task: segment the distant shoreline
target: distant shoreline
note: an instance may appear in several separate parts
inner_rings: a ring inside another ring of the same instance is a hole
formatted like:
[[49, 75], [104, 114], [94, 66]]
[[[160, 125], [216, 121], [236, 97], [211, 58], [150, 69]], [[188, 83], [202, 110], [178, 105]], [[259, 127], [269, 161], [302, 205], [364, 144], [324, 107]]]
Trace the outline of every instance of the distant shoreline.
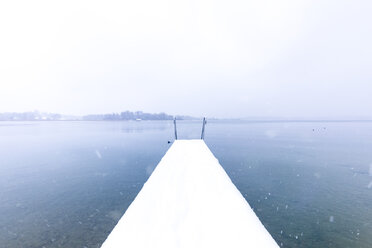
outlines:
[[[204, 117], [196, 117], [181, 115], [170, 115], [162, 112], [160, 113], [148, 113], [140, 111], [124, 111], [119, 113], [97, 114], [78, 116], [44, 112], [34, 111], [32, 112], [21, 112], [23, 113], [12, 112], [0, 113], [0, 121], [21, 122], [27, 121], [34, 122], [61, 121], [133, 121], [137, 122], [144, 121], [171, 121], [176, 118], [179, 121], [194, 121], [192, 120], [199, 121]], [[229, 122], [264, 123], [270, 123], [277, 122], [275, 123], [304, 122], [372, 122], [372, 119], [360, 117], [361, 118], [343, 118], [333, 119], [313, 118], [315, 119], [307, 118], [301, 118], [261, 117], [224, 118], [215, 118], [206, 116], [209, 121]]]
[[[324, 120], [294, 120], [296, 119], [290, 120], [255, 120], [233, 119], [218, 119], [214, 118], [212, 119], [208, 119], [209, 122], [214, 122], [216, 121], [221, 122], [254, 123], [302, 123], [311, 123], [309, 122], [316, 123], [337, 122], [341, 123], [350, 122], [372, 122], [372, 120], [366, 119], [352, 119], [348, 120], [344, 119]], [[68, 119], [66, 120], [60, 119], [58, 120], [0, 120], [0, 122], [136, 122], [159, 121], [173, 121], [173, 119], [158, 119], [136, 120], [94, 120], [72, 119]], [[194, 118], [192, 119], [178, 119], [178, 121], [199, 121], [203, 118]]]
[[59, 113], [53, 113], [34, 111], [32, 112], [21, 112], [23, 113], [12, 112], [0, 113], [0, 121], [127, 121], [131, 120], [135, 121], [152, 120], [173, 120], [175, 117], [179, 120], [187, 120], [200, 119], [195, 117], [180, 115], [171, 115], [164, 113], [147, 113], [140, 111], [130, 112], [132, 111], [125, 111], [118, 113], [95, 114], [79, 116], [58, 114]]

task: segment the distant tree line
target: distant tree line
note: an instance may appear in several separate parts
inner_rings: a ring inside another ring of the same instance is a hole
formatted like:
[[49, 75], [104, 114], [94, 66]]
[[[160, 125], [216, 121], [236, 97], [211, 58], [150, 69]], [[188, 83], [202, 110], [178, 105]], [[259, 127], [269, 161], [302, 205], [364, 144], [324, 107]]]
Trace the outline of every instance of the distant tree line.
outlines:
[[132, 112], [128, 111], [124, 111], [126, 112], [107, 114], [95, 115], [91, 115], [83, 116], [83, 120], [172, 120], [174, 117], [172, 115], [168, 115], [164, 113], [153, 114], [149, 113], [145, 113], [141, 111]]
[[32, 112], [28, 112], [18, 113], [14, 112], [0, 113], [0, 121], [28, 121], [47, 120], [60, 120], [62, 119], [62, 115], [53, 113], [41, 113], [38, 111], [34, 111]]
[[[48, 121], [71, 120], [100, 121], [109, 121], [132, 120], [172, 120], [175, 116], [169, 115], [165, 113], [159, 113], [153, 114], [149, 113], [145, 113], [141, 111], [131, 112], [132, 111], [127, 111], [119, 113], [103, 114], [92, 115], [80, 116], [74, 116], [64, 115], [53, 113], [43, 113], [38, 111], [29, 112], [17, 113], [14, 112], [0, 113], [0, 121]], [[177, 120], [192, 120], [196, 118], [188, 116], [176, 116]]]

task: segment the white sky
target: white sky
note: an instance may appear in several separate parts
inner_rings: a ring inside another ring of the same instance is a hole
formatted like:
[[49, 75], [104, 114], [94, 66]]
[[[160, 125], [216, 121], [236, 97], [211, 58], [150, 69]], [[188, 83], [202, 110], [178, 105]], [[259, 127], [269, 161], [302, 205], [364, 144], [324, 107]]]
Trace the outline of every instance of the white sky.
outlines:
[[247, 0], [212, 1], [206, 0], [184, 1], [173, 0], [99, 1], [5, 1], [0, 1], [0, 112], [35, 110], [73, 114], [117, 112], [125, 110], [137, 110], [215, 117], [246, 117], [250, 116], [271, 117], [309, 118], [372, 117], [372, 0], [315, 0], [311, 1]]

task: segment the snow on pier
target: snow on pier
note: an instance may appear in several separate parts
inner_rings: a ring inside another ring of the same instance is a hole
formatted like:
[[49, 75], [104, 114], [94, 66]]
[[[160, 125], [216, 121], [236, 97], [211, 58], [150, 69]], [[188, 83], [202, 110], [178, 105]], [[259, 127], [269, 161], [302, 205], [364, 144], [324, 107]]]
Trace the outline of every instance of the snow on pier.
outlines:
[[162, 248], [220, 247], [269, 248], [278, 246], [259, 220], [249, 205], [232, 182], [217, 160], [206, 145], [203, 140], [176, 140], [156, 168], [150, 177], [102, 246], [102, 248], [137, 248], [141, 247]]

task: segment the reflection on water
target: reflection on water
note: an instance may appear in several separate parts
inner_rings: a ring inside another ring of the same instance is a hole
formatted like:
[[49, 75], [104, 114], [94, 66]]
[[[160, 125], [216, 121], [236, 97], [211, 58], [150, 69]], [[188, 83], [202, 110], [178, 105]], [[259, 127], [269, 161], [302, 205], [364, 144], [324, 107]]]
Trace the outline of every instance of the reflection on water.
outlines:
[[[172, 121], [142, 122], [0, 122], [0, 247], [99, 247], [136, 195], [170, 145], [166, 142], [173, 139]], [[372, 247], [372, 123], [336, 123], [316, 122], [312, 123], [280, 122], [217, 122], [209, 121], [206, 130], [206, 142], [248, 202], [278, 243], [284, 247]], [[180, 138], [200, 138], [201, 122], [179, 121], [178, 128]]]

